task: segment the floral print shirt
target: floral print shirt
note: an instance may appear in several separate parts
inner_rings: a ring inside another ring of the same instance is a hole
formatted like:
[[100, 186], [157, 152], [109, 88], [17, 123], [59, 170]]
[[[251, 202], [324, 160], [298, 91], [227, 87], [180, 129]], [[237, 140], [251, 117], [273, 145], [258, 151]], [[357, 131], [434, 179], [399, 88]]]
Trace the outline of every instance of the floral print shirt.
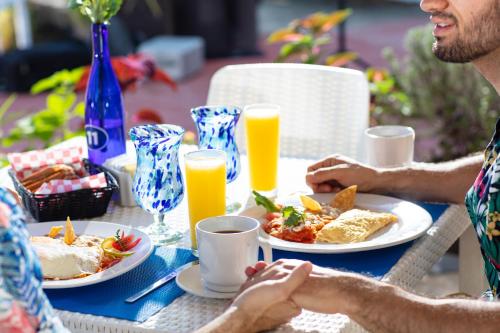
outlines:
[[47, 298], [42, 289], [42, 275], [38, 258], [29, 243], [29, 236], [25, 226], [24, 215], [14, 196], [4, 188], [0, 187], [0, 333], [30, 333], [34, 332], [47, 333], [70, 333], [63, 326], [60, 320], [55, 314]]
[[467, 194], [466, 199], [466, 205], [473, 224], [478, 235], [485, 266], [485, 270], [490, 287], [492, 296], [498, 298], [500, 291], [500, 117], [496, 125], [496, 131], [484, 154], [484, 164], [474, 184]]

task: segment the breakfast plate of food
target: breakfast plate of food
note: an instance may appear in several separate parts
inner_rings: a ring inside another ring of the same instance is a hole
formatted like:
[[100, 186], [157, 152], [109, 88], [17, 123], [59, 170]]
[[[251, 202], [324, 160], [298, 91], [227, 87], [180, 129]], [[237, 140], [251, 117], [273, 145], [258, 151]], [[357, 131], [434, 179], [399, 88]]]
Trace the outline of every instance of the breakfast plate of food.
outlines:
[[320, 253], [340, 253], [364, 251], [383, 248], [400, 244], [416, 239], [427, 231], [432, 224], [432, 218], [426, 210], [416, 204], [400, 199], [381, 195], [357, 193], [357, 186], [351, 186], [337, 193], [321, 193], [309, 195], [293, 195], [271, 199], [253, 191], [256, 206], [244, 210], [240, 215], [256, 218], [261, 222], [260, 238], [262, 242], [268, 243], [272, 248], [297, 252]]
[[121, 225], [97, 221], [72, 221], [68, 218], [66, 222], [51, 222], [31, 224], [26, 224], [30, 235], [30, 242], [39, 258], [43, 277], [42, 287], [46, 289], [56, 289], [77, 287], [89, 285], [105, 281], [121, 275], [136, 267], [148, 258], [154, 248], [152, 242], [146, 234], [136, 229]]

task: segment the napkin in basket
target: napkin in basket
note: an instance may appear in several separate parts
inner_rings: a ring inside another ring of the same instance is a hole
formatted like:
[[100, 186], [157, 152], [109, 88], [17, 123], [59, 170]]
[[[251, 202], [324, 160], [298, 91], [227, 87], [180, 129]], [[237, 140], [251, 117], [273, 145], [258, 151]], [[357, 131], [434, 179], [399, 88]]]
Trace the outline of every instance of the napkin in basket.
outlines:
[[74, 179], [52, 179], [42, 184], [33, 194], [45, 195], [57, 193], [63, 193], [88, 188], [102, 188], [108, 186], [104, 172], [94, 175], [88, 175], [83, 162], [83, 156], [82, 147], [70, 147], [65, 148], [44, 150], [36, 150], [23, 153], [13, 153], [8, 155], [8, 159], [18, 179], [22, 180], [38, 171], [48, 167], [60, 164], [64, 164], [72, 167], [74, 171], [80, 178]]

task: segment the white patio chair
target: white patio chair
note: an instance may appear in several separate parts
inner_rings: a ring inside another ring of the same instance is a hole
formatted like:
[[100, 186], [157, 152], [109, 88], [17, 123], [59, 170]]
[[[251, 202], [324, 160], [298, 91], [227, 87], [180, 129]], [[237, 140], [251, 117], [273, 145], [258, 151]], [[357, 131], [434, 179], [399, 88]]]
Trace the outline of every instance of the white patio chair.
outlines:
[[[208, 105], [224, 104], [242, 107], [254, 103], [272, 103], [281, 105], [280, 124], [281, 156], [317, 159], [335, 153], [340, 153], [364, 161], [363, 144], [363, 132], [369, 122], [369, 94], [367, 81], [363, 73], [355, 70], [316, 65], [292, 64], [248, 64], [226, 66], [216, 72], [211, 80], [207, 101]], [[241, 151], [245, 151], [243, 128], [243, 121], [240, 121], [237, 131], [237, 141]]]

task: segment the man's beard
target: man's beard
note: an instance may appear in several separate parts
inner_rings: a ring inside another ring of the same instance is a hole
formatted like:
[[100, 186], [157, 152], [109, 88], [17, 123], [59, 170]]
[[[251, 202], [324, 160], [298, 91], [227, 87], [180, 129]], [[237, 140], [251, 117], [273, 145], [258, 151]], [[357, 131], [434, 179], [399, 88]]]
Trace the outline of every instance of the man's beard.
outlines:
[[[465, 26], [463, 33], [458, 33], [456, 38], [448, 45], [443, 45], [442, 39], [437, 36], [432, 49], [435, 56], [441, 60], [448, 62], [461, 63], [467, 63], [482, 57], [488, 54], [494, 50], [500, 47], [500, 7], [499, 2], [495, 2], [494, 8], [486, 8], [485, 12], [474, 18], [469, 26]], [[448, 14], [442, 13], [433, 13], [433, 16], [439, 16], [452, 18], [455, 23], [457, 22], [456, 18]]]

